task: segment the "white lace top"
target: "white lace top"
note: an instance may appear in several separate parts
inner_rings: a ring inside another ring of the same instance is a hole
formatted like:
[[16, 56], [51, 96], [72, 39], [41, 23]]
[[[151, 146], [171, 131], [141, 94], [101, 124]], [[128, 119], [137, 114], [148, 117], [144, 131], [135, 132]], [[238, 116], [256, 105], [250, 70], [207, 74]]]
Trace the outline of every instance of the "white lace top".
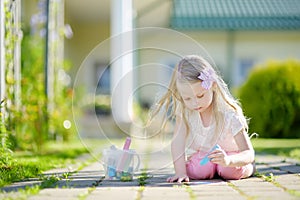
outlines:
[[225, 114], [225, 122], [221, 132], [219, 134], [215, 132], [216, 123], [214, 122], [208, 127], [203, 126], [202, 119], [201, 121], [200, 113], [196, 111], [188, 111], [187, 114], [188, 120], [190, 123], [190, 132], [187, 139], [186, 144], [186, 155], [187, 157], [194, 153], [198, 151], [202, 151], [206, 152], [210, 151], [217, 143], [225, 152], [238, 151], [238, 147], [234, 139], [234, 136], [241, 131], [244, 127], [242, 121], [238, 115], [234, 111], [230, 111]]

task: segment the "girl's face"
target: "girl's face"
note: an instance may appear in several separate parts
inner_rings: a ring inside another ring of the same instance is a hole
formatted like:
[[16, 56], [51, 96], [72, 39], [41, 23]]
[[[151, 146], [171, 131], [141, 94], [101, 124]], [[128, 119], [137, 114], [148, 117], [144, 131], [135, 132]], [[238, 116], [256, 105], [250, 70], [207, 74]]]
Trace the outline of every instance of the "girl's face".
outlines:
[[177, 88], [183, 100], [185, 105], [188, 109], [197, 111], [201, 113], [202, 112], [209, 108], [212, 103], [213, 97], [213, 92], [211, 87], [209, 90], [207, 90], [201, 86], [201, 81], [194, 83], [191, 84], [187, 83], [178, 83], [177, 81]]

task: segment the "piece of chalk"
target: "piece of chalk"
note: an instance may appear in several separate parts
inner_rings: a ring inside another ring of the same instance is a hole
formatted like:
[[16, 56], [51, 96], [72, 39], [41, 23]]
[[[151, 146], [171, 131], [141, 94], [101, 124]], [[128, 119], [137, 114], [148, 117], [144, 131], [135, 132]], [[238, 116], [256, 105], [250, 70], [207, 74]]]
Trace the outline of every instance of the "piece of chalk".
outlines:
[[131, 138], [129, 137], [127, 137], [123, 147], [123, 150], [128, 150], [130, 146], [131, 142]]
[[122, 156], [118, 163], [117, 167], [117, 171], [123, 171], [124, 169], [124, 165], [125, 165], [127, 158], [128, 160], [128, 156], [129, 152], [128, 154], [127, 149], [128, 151], [131, 143], [131, 138], [129, 137], [127, 137], [123, 147], [123, 150], [126, 150], [122, 152]]
[[210, 160], [207, 156], [207, 154], [202, 160], [201, 158], [200, 165], [202, 166], [207, 164]]
[[219, 145], [215, 145], [211, 151], [202, 159], [200, 161], [200, 165], [202, 166], [207, 164], [210, 160], [208, 157], [209, 154], [213, 151], [217, 149], [220, 149], [220, 146]]

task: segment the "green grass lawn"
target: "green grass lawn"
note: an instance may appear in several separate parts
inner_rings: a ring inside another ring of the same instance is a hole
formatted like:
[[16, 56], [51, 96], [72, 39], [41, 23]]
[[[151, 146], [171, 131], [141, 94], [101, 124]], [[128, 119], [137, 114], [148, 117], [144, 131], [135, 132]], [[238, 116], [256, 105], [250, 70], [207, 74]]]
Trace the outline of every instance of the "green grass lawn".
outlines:
[[265, 153], [270, 154], [282, 156], [291, 158], [296, 159], [300, 162], [300, 139], [271, 139], [257, 138], [253, 138], [251, 141], [257, 154]]

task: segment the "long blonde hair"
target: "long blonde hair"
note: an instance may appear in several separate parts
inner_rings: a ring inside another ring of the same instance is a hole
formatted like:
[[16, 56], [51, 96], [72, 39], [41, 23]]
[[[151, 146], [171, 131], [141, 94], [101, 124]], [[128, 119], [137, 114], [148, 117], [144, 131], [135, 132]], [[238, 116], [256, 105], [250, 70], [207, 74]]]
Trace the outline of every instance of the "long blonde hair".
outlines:
[[246, 118], [243, 114], [240, 104], [231, 94], [226, 84], [221, 77], [208, 61], [201, 57], [196, 55], [188, 55], [183, 58], [177, 65], [174, 69], [171, 80], [169, 85], [168, 90], [157, 102], [152, 110], [151, 117], [152, 120], [162, 109], [164, 118], [162, 129], [163, 130], [168, 119], [174, 119], [178, 111], [182, 114], [182, 118], [187, 130], [187, 135], [190, 131], [190, 128], [187, 116], [186, 115], [184, 102], [178, 91], [177, 86], [177, 82], [184, 83], [188, 83], [192, 84], [200, 81], [198, 77], [204, 69], [209, 69], [213, 70], [213, 78], [216, 86], [213, 90], [213, 108], [214, 116], [216, 123], [216, 132], [221, 132], [225, 121], [224, 111], [232, 110], [238, 114], [244, 126], [245, 131], [248, 131], [248, 123]]

